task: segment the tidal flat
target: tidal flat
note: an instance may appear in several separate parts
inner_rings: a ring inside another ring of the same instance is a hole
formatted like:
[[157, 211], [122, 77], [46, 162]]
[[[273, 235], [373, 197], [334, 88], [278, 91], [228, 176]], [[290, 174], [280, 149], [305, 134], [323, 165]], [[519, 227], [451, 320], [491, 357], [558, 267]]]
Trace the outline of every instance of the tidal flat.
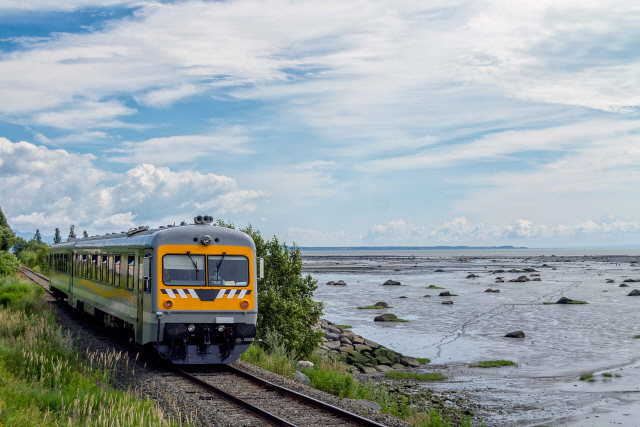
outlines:
[[[633, 338], [640, 333], [640, 296], [627, 296], [631, 291], [640, 288], [640, 255], [531, 255], [522, 250], [509, 255], [437, 254], [438, 256], [402, 254], [304, 254], [304, 271], [319, 280], [315, 298], [324, 302], [324, 318], [336, 323], [351, 325], [353, 332], [407, 355], [432, 359], [423, 372], [439, 371], [448, 376], [446, 380], [424, 384], [425, 388], [440, 392], [463, 391], [475, 402], [475, 416], [481, 418], [487, 426], [602, 426], [607, 425], [640, 426], [640, 340]], [[488, 360], [510, 360], [518, 365], [484, 369], [473, 368], [468, 365]], [[408, 323], [373, 322], [374, 316], [391, 312]], [[443, 301], [452, 299], [427, 288], [432, 285], [456, 295], [452, 304], [442, 305]], [[360, 310], [356, 307], [375, 305], [381, 300], [394, 308]], [[588, 304], [553, 304], [562, 297]], [[526, 338], [504, 338], [505, 333], [523, 331]], [[343, 280], [347, 286], [330, 286], [326, 282]], [[593, 374], [594, 381], [580, 381], [582, 374]], [[400, 285], [382, 286], [387, 280], [400, 281]], [[509, 282], [526, 275], [529, 281]], [[484, 292], [489, 288], [500, 292]]]

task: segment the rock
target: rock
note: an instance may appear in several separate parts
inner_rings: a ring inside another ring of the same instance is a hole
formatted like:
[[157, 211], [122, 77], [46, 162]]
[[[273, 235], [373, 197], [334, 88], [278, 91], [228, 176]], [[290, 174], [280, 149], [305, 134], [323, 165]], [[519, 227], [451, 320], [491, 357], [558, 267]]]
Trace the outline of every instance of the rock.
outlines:
[[623, 279], [623, 283], [633, 283], [637, 281], [633, 279], [625, 279], [624, 281]]
[[343, 401], [350, 402], [361, 406], [372, 411], [379, 412], [381, 412], [381, 407], [378, 403], [374, 402], [364, 399], [343, 399]]
[[497, 278], [495, 281], [495, 283], [504, 283], [504, 280], [501, 278]]
[[364, 339], [364, 344], [367, 346], [372, 348], [373, 349], [377, 349], [379, 346], [380, 345], [370, 340], [366, 339]]
[[388, 372], [393, 370], [390, 366], [384, 365], [381, 364], [381, 365], [376, 366], [376, 369], [380, 372], [384, 372], [382, 373]]
[[379, 365], [389, 365], [389, 366], [393, 365], [393, 363], [390, 359], [385, 356], [377, 356], [376, 359], [379, 363]]
[[310, 387], [312, 386], [312, 382], [311, 381], [306, 375], [299, 371], [296, 371], [294, 375], [294, 378], [299, 381]]
[[363, 351], [361, 350], [367, 351], [371, 351], [372, 349], [372, 348], [363, 344], [354, 344], [355, 349], [358, 350]]
[[337, 286], [346, 286], [346, 284], [343, 280], [340, 280], [334, 284]]
[[490, 274], [495, 274], [504, 273], [505, 271], [501, 269], [499, 269], [494, 271]]
[[474, 274], [469, 274], [469, 275], [465, 277], [468, 279], [474, 278], [481, 277]]
[[612, 279], [608, 279], [607, 278], [606, 283], [613, 283], [616, 282]]
[[374, 318], [374, 321], [386, 322], [392, 319], [397, 319], [397, 316], [393, 314], [389, 313], [384, 313], [386, 314], [382, 314]]
[[533, 268], [527, 268], [523, 269], [523, 272], [535, 272], [537, 271]]
[[329, 349], [320, 347], [317, 351], [318, 354], [322, 355], [327, 354], [328, 350]]
[[352, 343], [348, 338], [344, 337], [340, 338], [340, 340], [341, 344], [352, 345]]
[[505, 337], [512, 338], [525, 338], [525, 335], [523, 331], [513, 331], [515, 332], [510, 332], [505, 335]]
[[493, 293], [500, 293], [500, 290], [499, 289], [495, 289], [494, 288]]
[[485, 293], [490, 292], [488, 293], [492, 293], [494, 292], [493, 289], [489, 288], [485, 290]]
[[430, 295], [424, 295], [425, 298], [429, 298], [432, 296]]
[[529, 276], [534, 277], [538, 277], [541, 275], [539, 274], [532, 274]]
[[374, 305], [376, 306], [388, 308], [389, 307], [387, 303], [380, 301], [382, 302], [378, 302]]
[[399, 298], [404, 299], [408, 298], [405, 296], [400, 296]]
[[298, 368], [300, 369], [305, 368], [309, 368], [314, 366], [314, 364], [312, 362], [308, 361], [300, 360], [302, 361], [298, 361]]
[[443, 301], [442, 304], [445, 305], [453, 305], [453, 301]]
[[541, 267], [548, 268], [550, 267], [545, 263], [546, 264], [541, 265]]
[[364, 344], [364, 338], [356, 335], [355, 334], [351, 340], [353, 344]]
[[506, 272], [513, 273], [519, 273], [523, 272], [522, 270], [512, 269], [511, 269]]
[[400, 359], [400, 363], [406, 366], [415, 367], [420, 367], [421, 365], [415, 358], [409, 357], [401, 357]]
[[330, 324], [322, 328], [331, 333], [332, 333], [340, 335], [342, 331], [341, 330], [341, 329], [337, 327]]
[[341, 353], [346, 353], [350, 351], [354, 350], [354, 348], [352, 345], [348, 345], [342, 344], [339, 348], [338, 346], [338, 351]]
[[533, 277], [532, 281], [540, 281], [542, 280], [538, 277], [534, 278]]
[[355, 338], [356, 336], [352, 331], [346, 330], [344, 332], [340, 334], [340, 338], [345, 338], [352, 342]]
[[531, 280], [525, 275], [526, 276], [521, 276], [516, 279], [509, 280], [509, 282], [526, 282]]
[[387, 280], [384, 284], [383, 282], [383, 286], [399, 286], [402, 284], [398, 281], [391, 280]]
[[628, 285], [623, 283], [618, 286], [620, 287], [628, 287]]
[[325, 284], [331, 286], [335, 284], [335, 283], [334, 281], [330, 281]]
[[436, 269], [435, 272], [444, 272], [444, 270], [440, 269]]
[[567, 304], [573, 301], [574, 300], [565, 297], [561, 297], [556, 303], [557, 304]]
[[441, 296], [451, 296], [450, 292], [449, 291], [445, 291], [443, 292], [442, 292], [438, 295]]
[[395, 370], [404, 369], [404, 366], [401, 364], [397, 363], [391, 366], [391, 368]]
[[629, 296], [640, 296], [640, 290], [636, 289], [632, 290], [628, 295]]
[[326, 343], [325, 342], [325, 346], [330, 349], [334, 350], [338, 349], [341, 345], [342, 344], [338, 341], [330, 341]]
[[340, 338], [338, 334], [326, 331], [324, 333], [324, 338], [325, 338], [329, 341], [335, 341], [340, 339], [338, 338]]
[[366, 364], [370, 362], [369, 358], [358, 351], [352, 351], [348, 353], [347, 353], [346, 357], [347, 363], [352, 364], [360, 363], [361, 364]]

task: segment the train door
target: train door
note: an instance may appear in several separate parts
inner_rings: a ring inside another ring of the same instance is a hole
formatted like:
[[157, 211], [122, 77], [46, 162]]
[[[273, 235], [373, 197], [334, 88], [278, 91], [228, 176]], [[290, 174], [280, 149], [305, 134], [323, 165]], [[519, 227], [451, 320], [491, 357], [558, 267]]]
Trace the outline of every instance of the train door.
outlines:
[[144, 323], [144, 312], [145, 300], [150, 296], [148, 293], [149, 286], [150, 258], [143, 255], [140, 251], [137, 256], [138, 266], [137, 282], [135, 285], [137, 312], [136, 342], [143, 343]]

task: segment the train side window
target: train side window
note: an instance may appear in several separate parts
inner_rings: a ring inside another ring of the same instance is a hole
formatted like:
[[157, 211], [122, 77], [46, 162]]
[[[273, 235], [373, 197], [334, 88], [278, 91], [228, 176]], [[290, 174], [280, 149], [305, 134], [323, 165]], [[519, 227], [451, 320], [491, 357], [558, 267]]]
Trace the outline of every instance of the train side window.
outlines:
[[137, 287], [139, 292], [143, 292], [143, 256], [139, 256], [138, 259], [138, 267], [137, 265], [138, 270]]
[[87, 278], [87, 269], [88, 271], [87, 262], [87, 256], [88, 255], [84, 254], [82, 256], [82, 265], [81, 274], [83, 278]]
[[68, 260], [69, 260], [68, 254], [64, 254], [63, 257], [63, 263], [64, 261], [63, 269], [66, 274], [69, 274]]
[[107, 282], [107, 257], [106, 255], [102, 255], [101, 258], [101, 281], [103, 282]]
[[115, 283], [114, 274], [114, 255], [112, 254], [108, 254], [108, 259], [107, 274], [108, 272], [107, 283], [114, 285], [113, 284]]
[[96, 270], [95, 268], [96, 273], [95, 280], [100, 282], [101, 280], [102, 282], [102, 272], [101, 268], [102, 264], [102, 257], [101, 255], [97, 255], [95, 256], [96, 260]]
[[135, 254], [128, 254], [127, 265], [127, 288], [130, 289], [134, 289], [135, 269]]
[[114, 274], [115, 280], [114, 284], [117, 288], [118, 287], [120, 286], [121, 276], [121, 254], [115, 254], [115, 265]]
[[87, 278], [93, 280], [94, 278], [94, 268], [93, 268], [95, 264], [95, 256], [90, 254], [86, 257], [88, 257], [88, 269]]

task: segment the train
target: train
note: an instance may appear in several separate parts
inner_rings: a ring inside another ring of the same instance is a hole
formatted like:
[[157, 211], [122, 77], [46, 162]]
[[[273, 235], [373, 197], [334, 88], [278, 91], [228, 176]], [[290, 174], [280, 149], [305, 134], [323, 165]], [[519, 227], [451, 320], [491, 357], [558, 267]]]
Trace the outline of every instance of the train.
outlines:
[[160, 357], [174, 364], [218, 364], [235, 362], [255, 339], [258, 309], [257, 280], [264, 277], [264, 260], [256, 256], [255, 244], [249, 235], [236, 230], [212, 225], [213, 217], [207, 215], [194, 217], [194, 223], [188, 224], [162, 226], [156, 229], [143, 226], [124, 232], [74, 239], [52, 245], [48, 259], [50, 270], [50, 289], [54, 296], [66, 302], [80, 314], [92, 316], [108, 329], [141, 347], [153, 347]]

